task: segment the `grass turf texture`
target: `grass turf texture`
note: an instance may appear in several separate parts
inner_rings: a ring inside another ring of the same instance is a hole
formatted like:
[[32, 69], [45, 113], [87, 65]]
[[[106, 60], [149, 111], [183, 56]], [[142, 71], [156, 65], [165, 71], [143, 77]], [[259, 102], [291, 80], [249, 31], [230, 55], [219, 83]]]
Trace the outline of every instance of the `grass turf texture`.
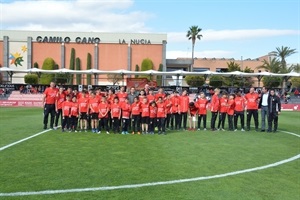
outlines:
[[[183, 132], [168, 132], [168, 135], [113, 135], [85, 133], [63, 133], [59, 130], [49, 132], [4, 150], [0, 152], [0, 193], [67, 189], [125, 185], [208, 176], [261, 166], [287, 159], [300, 153], [300, 138], [281, 132], [276, 133], [246, 132], [213, 132], [209, 131]], [[300, 159], [286, 164], [264, 170], [216, 179], [176, 184], [117, 190], [45, 195], [14, 197], [0, 197], [0, 199], [281, 199], [299, 199], [300, 177], [299, 171]], [[4, 146], [42, 131], [42, 108], [0, 108], [0, 147]], [[299, 112], [283, 112], [279, 120], [279, 129], [300, 134]]]

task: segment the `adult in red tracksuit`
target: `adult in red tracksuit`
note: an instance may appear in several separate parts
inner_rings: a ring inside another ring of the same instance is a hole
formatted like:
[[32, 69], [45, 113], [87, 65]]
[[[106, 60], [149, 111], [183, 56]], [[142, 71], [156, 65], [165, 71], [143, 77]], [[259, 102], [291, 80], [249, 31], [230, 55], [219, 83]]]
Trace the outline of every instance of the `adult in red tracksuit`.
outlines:
[[50, 112], [51, 117], [50, 124], [50, 128], [53, 129], [54, 127], [53, 128], [55, 117], [55, 104], [56, 98], [58, 91], [59, 90], [55, 87], [55, 83], [53, 82], [51, 82], [49, 87], [45, 90], [43, 94], [42, 103], [44, 110], [44, 129], [47, 129], [48, 117]]
[[187, 91], [185, 90], [183, 90], [182, 95], [178, 98], [180, 98], [180, 118], [179, 129], [181, 129], [181, 125], [183, 124], [183, 129], [186, 130], [187, 124], [187, 115], [189, 108], [189, 96], [187, 95]]
[[234, 128], [236, 132], [237, 130], [237, 126], [238, 118], [240, 118], [241, 127], [241, 131], [244, 131], [244, 116], [245, 102], [245, 98], [241, 95], [241, 91], [238, 91], [234, 100], [235, 101], [234, 114]]
[[254, 88], [252, 87], [249, 92], [249, 93], [245, 95], [246, 105], [247, 109], [247, 131], [250, 131], [250, 122], [253, 115], [255, 127], [256, 132], [257, 130], [258, 132], [258, 127], [259, 123], [258, 122], [258, 104], [259, 96], [258, 94], [254, 92]]
[[216, 130], [215, 125], [215, 124], [219, 110], [220, 105], [219, 101], [219, 97], [220, 91], [217, 87], [214, 91], [214, 93], [211, 99], [210, 108], [211, 106], [211, 130], [214, 131]]

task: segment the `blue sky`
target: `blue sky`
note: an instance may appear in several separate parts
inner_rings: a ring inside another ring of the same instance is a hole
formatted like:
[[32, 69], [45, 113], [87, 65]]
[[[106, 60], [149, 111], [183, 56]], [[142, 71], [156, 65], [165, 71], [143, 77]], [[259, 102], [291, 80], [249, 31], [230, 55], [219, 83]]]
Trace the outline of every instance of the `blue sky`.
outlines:
[[287, 58], [287, 63], [300, 63], [300, 0], [272, 0], [251, 0], [233, 0], [229, 1], [215, 0], [208, 1], [196, 0], [181, 1], [177, 0], [110, 0], [100, 1], [102, 0], [50, 1], [8, 1], [2, 0], [0, 5], [1, 29], [20, 30], [42, 30], [75, 31], [126, 32], [139, 32], [168, 33], [167, 58], [191, 57], [191, 43], [185, 36], [190, 26], [196, 25], [202, 28], [203, 39], [196, 42], [195, 51], [195, 57], [233, 58], [238, 59], [256, 58], [265, 55], [279, 47], [284, 46], [296, 49], [298, 53]]

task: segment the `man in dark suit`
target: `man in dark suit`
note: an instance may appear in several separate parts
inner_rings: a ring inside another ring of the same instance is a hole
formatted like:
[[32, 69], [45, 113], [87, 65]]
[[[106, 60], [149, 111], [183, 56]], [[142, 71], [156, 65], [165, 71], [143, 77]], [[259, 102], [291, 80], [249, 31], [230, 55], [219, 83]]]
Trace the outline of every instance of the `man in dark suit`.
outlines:
[[280, 114], [281, 110], [281, 105], [280, 98], [276, 95], [274, 90], [270, 90], [270, 94], [268, 98], [268, 110], [269, 114], [268, 125], [268, 132], [272, 132], [272, 127], [274, 123], [273, 132], [276, 132], [278, 127], [278, 115]]

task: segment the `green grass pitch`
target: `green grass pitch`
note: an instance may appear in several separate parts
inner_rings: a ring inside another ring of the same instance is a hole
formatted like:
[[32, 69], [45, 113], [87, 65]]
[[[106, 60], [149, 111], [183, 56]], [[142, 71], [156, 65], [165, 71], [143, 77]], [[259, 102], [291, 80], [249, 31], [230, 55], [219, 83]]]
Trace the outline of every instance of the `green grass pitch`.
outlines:
[[[0, 194], [8, 193], [93, 188], [149, 183], [210, 176], [263, 166], [287, 159], [300, 154], [300, 138], [281, 131], [291, 132], [300, 135], [300, 112], [283, 112], [279, 119], [279, 132], [275, 133], [247, 132], [234, 132], [224, 131], [214, 132], [208, 131], [182, 132], [168, 131], [166, 135], [125, 135], [81, 133], [63, 133], [59, 130], [50, 131], [28, 140], [0, 151]], [[284, 164], [257, 171], [219, 178], [182, 183], [100, 191], [86, 191], [56, 194], [45, 194], [9, 197], [0, 195], [0, 199], [39, 199], [152, 199], [188, 199], [269, 200], [293, 200], [300, 199], [300, 158]], [[42, 108], [0, 108], [0, 148], [42, 131]]]

